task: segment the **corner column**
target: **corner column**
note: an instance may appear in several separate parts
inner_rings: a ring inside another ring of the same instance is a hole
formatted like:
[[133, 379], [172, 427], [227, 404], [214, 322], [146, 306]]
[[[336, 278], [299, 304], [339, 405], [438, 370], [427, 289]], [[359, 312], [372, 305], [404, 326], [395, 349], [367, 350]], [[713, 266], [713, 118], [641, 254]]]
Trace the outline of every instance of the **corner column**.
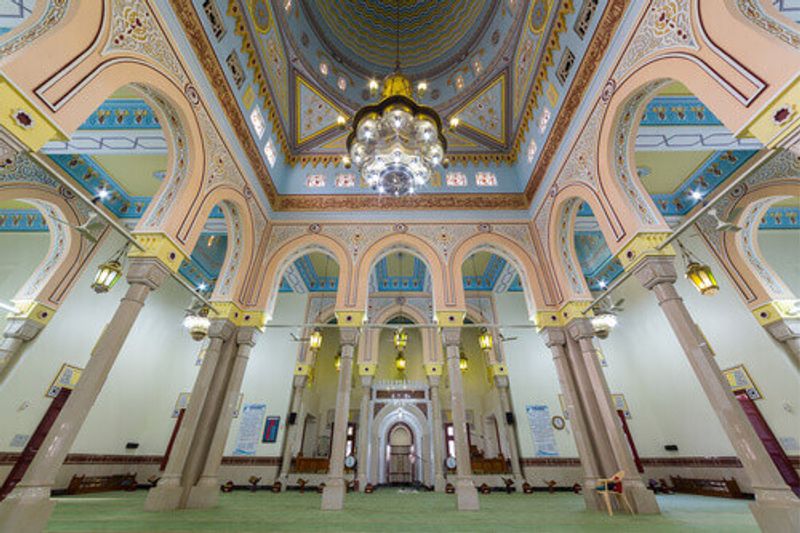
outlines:
[[780, 346], [786, 352], [796, 369], [800, 370], [800, 319], [796, 315], [794, 307], [798, 305], [798, 300], [776, 300], [756, 308], [752, 312], [761, 325]]
[[362, 395], [359, 411], [359, 415], [357, 449], [357, 459], [358, 485], [362, 492], [368, 481], [367, 476], [368, 455], [369, 441], [369, 409], [372, 390], [371, 386], [373, 378], [373, 375], [361, 375]]
[[347, 487], [344, 477], [344, 455], [345, 451], [352, 379], [353, 356], [358, 338], [358, 328], [350, 327], [342, 327], [340, 331], [341, 347], [341, 359], [334, 424], [334, 433], [332, 439], [331, 455], [329, 459], [329, 474], [323, 492], [321, 510], [342, 510]]
[[293, 381], [293, 389], [290, 410], [289, 409], [290, 417], [293, 412], [296, 418], [294, 424], [288, 425], [286, 433], [279, 477], [279, 481], [281, 482], [282, 490], [285, 490], [288, 484], [288, 477], [290, 472], [292, 459], [293, 458], [301, 420], [299, 415], [303, 404], [303, 397], [308, 378], [308, 374], [295, 374]]
[[451, 407], [454, 431], [454, 438], [456, 450], [456, 490], [458, 510], [479, 510], [479, 499], [472, 478], [470, 451], [468, 445], [467, 427], [462, 378], [459, 359], [460, 327], [443, 327], [442, 332], [451, 391]]
[[711, 405], [714, 409], [750, 480], [757, 500], [749, 506], [760, 528], [766, 532], [800, 531], [800, 501], [786, 485], [752, 426], [731, 391], [721, 371], [715, 361], [713, 353], [674, 286], [677, 276], [672, 256], [648, 256], [641, 259], [633, 268], [633, 272], [643, 286], [654, 293]]
[[[571, 321], [567, 327], [568, 332], [577, 343], [582, 357], [586, 374], [591, 384], [591, 391], [595, 396], [597, 411], [600, 417], [599, 422], [606, 436], [613, 458], [615, 470], [625, 470], [625, 492], [630, 498], [631, 505], [637, 514], [659, 514], [660, 510], [653, 492], [646, 488], [635, 465], [617, 413], [602, 369], [600, 365], [597, 350], [594, 344], [594, 329], [589, 318], [576, 318]], [[607, 478], [616, 472], [605, 472]]]
[[441, 412], [441, 403], [439, 394], [440, 374], [429, 374], [428, 377], [430, 401], [431, 401], [431, 412], [434, 471], [434, 489], [437, 493], [445, 491], [446, 482], [443, 469], [443, 454], [444, 450], [443, 433], [443, 426]]
[[21, 533], [44, 531], [55, 504], [50, 499], [50, 492], [58, 472], [99, 393], [150, 292], [159, 287], [169, 274], [169, 268], [157, 258], [131, 258], [127, 278], [129, 286], [111, 320], [101, 334], [82, 373], [79, 383], [71, 394], [52, 429], [45, 439], [22, 480], [0, 505], [0, 523], [5, 531], [13, 531]]
[[203, 470], [197, 483], [190, 490], [186, 508], [204, 508], [216, 506], [219, 496], [219, 482], [217, 477], [234, 414], [240, 394], [244, 375], [252, 349], [260, 332], [256, 327], [241, 327], [236, 331], [235, 340], [237, 348], [228, 380], [223, 401], [206, 457]]
[[596, 493], [593, 489], [597, 484], [597, 480], [602, 477], [600, 463], [586, 418], [586, 413], [581, 403], [577, 388], [577, 383], [567, 355], [567, 337], [562, 327], [546, 327], [541, 330], [541, 335], [552, 354], [553, 359], [571, 428], [579, 455], [584, 474], [584, 488], [582, 492], [587, 509], [596, 511], [601, 509], [601, 504]]
[[511, 465], [513, 476], [516, 482], [517, 486], [521, 487], [526, 480], [520, 464], [517, 440], [516, 425], [509, 424], [506, 417], [506, 413], [513, 413], [510, 400], [509, 377], [504, 374], [495, 374], [494, 379], [496, 390], [503, 413], [498, 423], [504, 427], [509, 450], [509, 458]]

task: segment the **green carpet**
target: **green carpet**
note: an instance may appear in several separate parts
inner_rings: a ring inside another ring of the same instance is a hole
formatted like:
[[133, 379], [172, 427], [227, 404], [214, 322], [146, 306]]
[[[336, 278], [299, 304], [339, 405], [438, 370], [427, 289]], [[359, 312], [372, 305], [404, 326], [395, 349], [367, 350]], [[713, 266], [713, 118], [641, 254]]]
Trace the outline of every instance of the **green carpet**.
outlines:
[[657, 516], [614, 516], [584, 511], [582, 497], [564, 493], [551, 495], [543, 493], [531, 495], [494, 493], [480, 498], [481, 512], [460, 513], [455, 511], [455, 496], [434, 493], [400, 494], [394, 489], [382, 489], [373, 494], [347, 494], [345, 512], [323, 512], [319, 510], [320, 495], [291, 492], [282, 494], [238, 492], [220, 495], [220, 506], [214, 509], [158, 513], [149, 513], [142, 511], [146, 491], [57, 498], [58, 503], [47, 530], [51, 532], [74, 531], [181, 532], [210, 531], [248, 532], [253, 531], [403, 531], [407, 532], [540, 531], [674, 532], [701, 531], [733, 533], [759, 531], [745, 501], [679, 495], [659, 496], [658, 501], [663, 513]]

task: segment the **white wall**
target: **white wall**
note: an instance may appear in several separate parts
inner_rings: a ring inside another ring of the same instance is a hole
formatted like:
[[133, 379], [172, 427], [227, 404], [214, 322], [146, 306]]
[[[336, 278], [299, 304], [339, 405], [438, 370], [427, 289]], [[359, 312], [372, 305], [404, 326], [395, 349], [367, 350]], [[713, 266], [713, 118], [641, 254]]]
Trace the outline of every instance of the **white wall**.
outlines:
[[759, 230], [757, 234], [758, 243], [764, 258], [782, 280], [793, 292], [795, 296], [800, 297], [800, 230]]
[[[0, 300], [8, 304], [31, 275], [36, 266], [45, 258], [50, 244], [50, 234], [45, 232], [39, 233], [14, 233], [2, 232], [0, 236], [0, 245], [3, 251], [0, 255]], [[5, 328], [6, 312], [0, 309], [0, 332]]]

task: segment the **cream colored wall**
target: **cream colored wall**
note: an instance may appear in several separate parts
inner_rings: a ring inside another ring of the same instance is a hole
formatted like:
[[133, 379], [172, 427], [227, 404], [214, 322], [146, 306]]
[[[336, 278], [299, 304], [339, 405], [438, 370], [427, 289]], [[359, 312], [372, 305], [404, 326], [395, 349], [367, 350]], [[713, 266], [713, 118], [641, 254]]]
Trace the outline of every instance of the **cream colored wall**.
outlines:
[[[50, 243], [50, 233], [18, 233], [2, 232], [0, 236], [0, 246], [3, 251], [0, 255], [0, 301], [8, 303], [27, 280], [33, 270], [46, 256]], [[4, 330], [6, 319], [6, 311], [0, 309], [0, 331]]]
[[[256, 448], [256, 456], [280, 456], [284, 436], [292, 386], [293, 372], [297, 354], [298, 344], [292, 341], [289, 334], [291, 330], [282, 328], [268, 328], [259, 337], [250, 357], [242, 386], [243, 403], [266, 403], [266, 415], [280, 417], [279, 430], [276, 443], [267, 443], [259, 442]], [[274, 317], [275, 324], [301, 324], [304, 318], [307, 294], [281, 293], [277, 298]], [[240, 419], [233, 420], [225, 449], [225, 455], [231, 455], [236, 445]]]
[[[632, 279], [614, 294], [614, 299], [625, 298], [624, 311], [619, 318], [619, 324], [608, 339], [600, 342], [608, 362], [605, 372], [612, 392], [625, 393], [632, 416], [629, 425], [640, 454], [644, 456], [710, 456], [733, 455], [733, 449], [655, 299]], [[785, 354], [750, 314], [719, 267], [695, 239], [684, 239], [684, 243], [717, 272], [720, 290], [716, 296], [701, 296], [682, 276], [676, 283], [677, 290], [716, 353], [717, 363], [722, 370], [743, 363], [764, 396], [756, 404], [776, 435], [780, 437], [793, 436], [800, 441], [800, 378]], [[793, 261], [798, 248], [785, 247], [774, 264], [779, 268]], [[679, 453], [664, 451], [665, 444], [678, 444]], [[787, 453], [796, 454], [800, 451], [789, 449]], [[790, 412], [783, 407], [788, 401]]]
[[784, 230], [759, 230], [757, 234], [758, 243], [764, 258], [796, 296], [800, 298], [800, 230]]
[[[562, 415], [561, 407], [558, 396], [560, 392], [557, 375], [550, 351], [533, 328], [526, 329], [509, 329], [502, 331], [506, 337], [517, 337], [517, 339], [503, 343], [503, 347], [509, 372], [511, 398], [515, 417], [520, 448], [520, 456], [524, 458], [535, 456], [535, 446], [525, 410], [526, 405], [544, 404], [548, 406], [551, 416]], [[523, 293], [501, 293], [495, 295], [495, 306], [500, 324], [528, 324], [528, 313]], [[563, 457], [578, 457], [569, 421], [564, 430], [554, 432], [559, 455]]]

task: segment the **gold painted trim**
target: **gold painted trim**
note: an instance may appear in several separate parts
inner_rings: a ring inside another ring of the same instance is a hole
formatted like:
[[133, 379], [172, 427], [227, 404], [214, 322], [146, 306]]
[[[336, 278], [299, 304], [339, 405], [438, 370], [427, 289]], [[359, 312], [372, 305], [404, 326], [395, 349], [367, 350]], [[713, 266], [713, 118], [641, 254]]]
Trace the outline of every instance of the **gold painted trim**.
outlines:
[[[20, 142], [33, 151], [38, 151], [48, 142], [55, 139], [60, 140], [68, 140], [67, 136], [38, 109], [36, 105], [29, 100], [6, 78], [0, 75], [0, 125], [16, 137]], [[31, 120], [29, 125], [22, 124], [15, 117], [19, 112]]]
[[756, 308], [751, 311], [754, 316], [760, 325], [764, 326], [784, 319], [791, 318], [797, 319], [800, 318], [800, 313], [794, 310], [796, 306], [800, 305], [800, 300], [773, 300]]
[[177, 273], [182, 262], [187, 258], [187, 254], [183, 251], [181, 246], [174, 242], [166, 233], [134, 233], [135, 239], [143, 249], [132, 246], [128, 253], [128, 257], [133, 258], [155, 258], [159, 260], [173, 272]]
[[230, 301], [225, 302], [212, 302], [217, 312], [211, 311], [209, 315], [211, 319], [222, 319], [227, 320], [237, 327], [255, 327], [262, 331], [267, 321], [265, 313], [261, 311], [253, 310], [244, 310], [235, 303]]
[[547, 310], [537, 311], [534, 318], [535, 327], [540, 330], [546, 327], [564, 327], [576, 319], [583, 318], [591, 318], [595, 314], [590, 310], [584, 314], [583, 312], [592, 300], [574, 300], [565, 303], [559, 310]]
[[645, 257], [658, 256], [675, 256], [676, 254], [674, 249], [670, 244], [661, 249], [657, 249], [671, 234], [671, 232], [644, 232], [638, 233], [616, 254], [616, 258], [620, 261], [625, 271], [629, 271], [641, 262]]
[[377, 369], [377, 363], [360, 363], [356, 366], [358, 366], [358, 372], [360, 376], [375, 376]]
[[[766, 148], [775, 148], [791, 134], [800, 129], [800, 75], [797, 75], [789, 84], [758, 112], [752, 120], [742, 127], [736, 136], [740, 138], [745, 137], [754, 137], [763, 143]], [[776, 112], [785, 107], [790, 115], [784, 123], [777, 123], [773, 118]]]
[[451, 310], [447, 311], [437, 311], [435, 315], [436, 323], [441, 327], [454, 327], [463, 325], [465, 319], [467, 314], [466, 310]]
[[367, 314], [363, 311], [357, 310], [336, 310], [334, 313], [336, 317], [338, 327], [356, 327], [361, 326], [364, 322]]
[[458, 116], [485, 94], [491, 90], [499, 83], [501, 88], [501, 103], [500, 107], [501, 137], [496, 137], [490, 133], [468, 123], [462, 119], [459, 125], [464, 127], [503, 145], [506, 143], [507, 134], [506, 127], [506, 72], [504, 71], [489, 83], [456, 111], [450, 114], [450, 117]]
[[311, 365], [300, 363], [296, 363], [294, 370], [294, 376], [310, 376], [312, 368]]
[[12, 318], [21, 319], [29, 319], [42, 325], [46, 325], [50, 322], [57, 309], [33, 300], [12, 300], [12, 302], [19, 311], [18, 313], [9, 313], [6, 315], [8, 319]]
[[347, 113], [344, 111], [307, 80], [299, 74], [295, 74], [295, 107], [296, 133], [298, 146], [303, 144], [339, 127], [335, 121], [331, 124], [305, 137], [301, 137], [301, 131], [300, 124], [302, 119], [301, 98], [301, 85], [304, 86], [322, 100], [339, 114], [348, 118]]
[[433, 363], [426, 363], [423, 365], [425, 372], [426, 376], [442, 376], [444, 368], [443, 370], [444, 363]]

